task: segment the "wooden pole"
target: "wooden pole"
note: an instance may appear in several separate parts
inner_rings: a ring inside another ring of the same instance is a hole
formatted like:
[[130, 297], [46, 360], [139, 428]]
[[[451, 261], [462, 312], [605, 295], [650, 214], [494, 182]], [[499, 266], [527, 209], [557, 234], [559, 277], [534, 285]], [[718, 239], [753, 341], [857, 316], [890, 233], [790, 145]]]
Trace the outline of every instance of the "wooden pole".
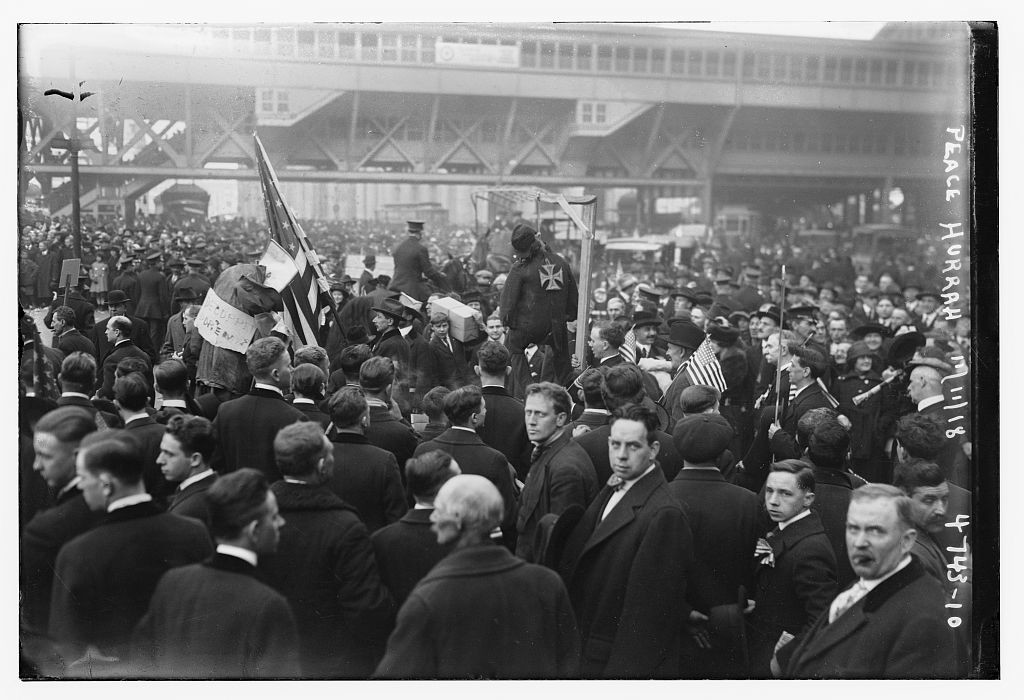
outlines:
[[783, 263], [781, 272], [782, 284], [780, 301], [779, 348], [779, 356], [777, 361], [776, 380], [775, 386], [776, 390], [775, 413], [775, 422], [780, 420], [779, 412], [781, 385], [782, 361], [782, 349], [784, 322], [784, 310], [786, 294], [786, 268]]
[[577, 325], [574, 349], [575, 356], [584, 363], [590, 303], [591, 303], [592, 253], [594, 234], [595, 205], [583, 206], [583, 218], [589, 230], [582, 232], [580, 260], [580, 276], [578, 286]]

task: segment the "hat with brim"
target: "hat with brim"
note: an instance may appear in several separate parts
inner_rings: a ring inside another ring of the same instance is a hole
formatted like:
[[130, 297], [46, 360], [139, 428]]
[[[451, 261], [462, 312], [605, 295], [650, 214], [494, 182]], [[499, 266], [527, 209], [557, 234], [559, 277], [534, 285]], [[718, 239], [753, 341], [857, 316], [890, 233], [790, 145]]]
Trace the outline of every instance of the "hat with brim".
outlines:
[[697, 304], [697, 297], [695, 293], [688, 288], [684, 288], [671, 292], [670, 297], [672, 298], [681, 297], [687, 300], [692, 304]]
[[924, 347], [927, 341], [925, 335], [916, 331], [900, 334], [894, 338], [888, 350], [888, 359], [896, 365], [902, 365], [911, 359], [919, 349]]
[[180, 267], [184, 267], [185, 263], [181, 260], [176, 258], [172, 258], [167, 262], [168, 267], [176, 268]]
[[916, 294], [916, 299], [922, 299], [930, 297], [938, 301], [940, 298], [940, 293], [934, 290], [922, 290]]
[[793, 319], [803, 318], [812, 320], [816, 320], [819, 307], [812, 305], [798, 305], [787, 309], [786, 314], [788, 318]]
[[185, 262], [188, 266], [199, 267], [203, 266], [204, 262], [197, 258], [188, 258]]
[[874, 323], [867, 323], [856, 328], [849, 334], [851, 339], [856, 340], [862, 340], [867, 334], [874, 333], [878, 333], [884, 338], [889, 338], [892, 334], [892, 330], [880, 324]]
[[781, 324], [781, 311], [779, 307], [773, 304], [763, 304], [756, 311], [751, 314], [750, 318], [769, 318], [773, 320], [777, 326]]
[[396, 299], [385, 299], [380, 306], [371, 307], [371, 310], [388, 316], [396, 320], [396, 322], [400, 322], [404, 320], [404, 311], [405, 307]]
[[640, 310], [634, 316], [633, 329], [645, 326], [661, 326], [661, 319], [653, 312], [645, 310]]
[[847, 351], [847, 364], [852, 367], [855, 360], [860, 357], [867, 356], [873, 357], [880, 361], [882, 360], [882, 356], [879, 351], [870, 349], [865, 342], [861, 340], [853, 343]]
[[162, 254], [159, 252], [155, 252], [145, 256], [145, 259], [150, 262], [160, 261]]
[[175, 293], [173, 300], [176, 301], [189, 301], [196, 300], [199, 298], [195, 291], [190, 287], [186, 286], [178, 289]]
[[740, 336], [739, 330], [728, 326], [713, 324], [708, 329], [708, 334], [711, 340], [726, 346], [730, 346], [736, 343]]
[[943, 376], [947, 376], [953, 373], [954, 369], [952, 365], [940, 359], [932, 357], [924, 357], [918, 351], [914, 356], [905, 366], [909, 369], [920, 366], [925, 366], [933, 368], [940, 372]]
[[670, 332], [667, 341], [669, 344], [674, 345], [692, 350], [696, 350], [704, 340], [706, 336], [703, 330], [689, 320], [674, 323], [670, 325]]
[[407, 224], [407, 233], [423, 233], [425, 221], [414, 220], [410, 220], [406, 222]]
[[115, 289], [107, 293], [106, 304], [109, 306], [123, 304], [132, 300], [123, 290]]

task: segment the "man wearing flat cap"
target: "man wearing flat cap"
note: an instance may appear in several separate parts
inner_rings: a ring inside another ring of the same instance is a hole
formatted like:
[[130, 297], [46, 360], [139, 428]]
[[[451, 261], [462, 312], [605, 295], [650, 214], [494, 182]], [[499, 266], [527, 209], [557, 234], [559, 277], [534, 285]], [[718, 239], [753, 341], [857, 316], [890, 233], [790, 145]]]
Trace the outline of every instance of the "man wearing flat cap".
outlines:
[[718, 679], [743, 677], [746, 669], [744, 660], [746, 652], [741, 601], [745, 601], [753, 589], [753, 571], [749, 561], [758, 537], [759, 500], [757, 496], [746, 489], [728, 482], [716, 465], [719, 456], [727, 450], [734, 437], [734, 430], [722, 416], [705, 413], [686, 416], [678, 423], [673, 432], [673, 442], [683, 459], [683, 468], [669, 485], [669, 490], [686, 512], [693, 536], [695, 562], [687, 588], [687, 600], [693, 607], [687, 626], [690, 635], [683, 647], [682, 670], [693, 669], [693, 677]]
[[448, 281], [431, 263], [427, 247], [421, 242], [424, 226], [423, 221], [407, 221], [408, 237], [393, 251], [394, 265], [394, 273], [388, 289], [403, 292], [416, 299], [427, 299], [431, 292], [424, 278], [430, 279], [440, 291], [449, 291]]
[[524, 350], [531, 344], [552, 346], [556, 383], [565, 383], [570, 371], [570, 350], [567, 331], [576, 332], [577, 282], [564, 259], [550, 251], [537, 237], [537, 231], [525, 224], [519, 224], [513, 229], [512, 242], [516, 260], [508, 276], [500, 298], [501, 320], [508, 329], [506, 342], [511, 354], [512, 386], [516, 397], [524, 397], [525, 385], [531, 382], [529, 366]]
[[[943, 378], [953, 373], [953, 368], [950, 364], [939, 359], [918, 353], [907, 365], [910, 372], [907, 393], [909, 397], [917, 406], [917, 414], [927, 416], [936, 416], [941, 420], [944, 426], [955, 430], [956, 423], [946, 425], [946, 418], [960, 413], [955, 411], [946, 411], [942, 383]], [[971, 490], [970, 461], [963, 449], [963, 436], [955, 433], [950, 438], [950, 433], [944, 430], [944, 437], [942, 449], [934, 458], [948, 481], [964, 489]]]

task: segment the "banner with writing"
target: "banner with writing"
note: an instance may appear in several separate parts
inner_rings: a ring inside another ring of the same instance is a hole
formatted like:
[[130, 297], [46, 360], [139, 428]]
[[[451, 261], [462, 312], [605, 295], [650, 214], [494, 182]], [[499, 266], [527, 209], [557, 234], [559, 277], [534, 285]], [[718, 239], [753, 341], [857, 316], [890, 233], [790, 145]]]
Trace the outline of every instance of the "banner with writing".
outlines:
[[246, 352], [257, 329], [257, 324], [253, 317], [233, 307], [220, 298], [214, 291], [210, 289], [196, 319], [195, 324], [203, 338], [215, 346], [241, 353]]

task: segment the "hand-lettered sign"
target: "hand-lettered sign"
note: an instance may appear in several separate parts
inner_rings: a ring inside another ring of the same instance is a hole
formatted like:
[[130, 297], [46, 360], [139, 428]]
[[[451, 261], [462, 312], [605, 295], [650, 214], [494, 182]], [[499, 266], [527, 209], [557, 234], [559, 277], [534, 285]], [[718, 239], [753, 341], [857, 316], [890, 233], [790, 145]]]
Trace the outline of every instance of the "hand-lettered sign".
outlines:
[[220, 298], [211, 288], [207, 293], [204, 303], [195, 320], [195, 324], [203, 338], [215, 346], [244, 354], [249, 347], [258, 326], [253, 317], [233, 307]]

